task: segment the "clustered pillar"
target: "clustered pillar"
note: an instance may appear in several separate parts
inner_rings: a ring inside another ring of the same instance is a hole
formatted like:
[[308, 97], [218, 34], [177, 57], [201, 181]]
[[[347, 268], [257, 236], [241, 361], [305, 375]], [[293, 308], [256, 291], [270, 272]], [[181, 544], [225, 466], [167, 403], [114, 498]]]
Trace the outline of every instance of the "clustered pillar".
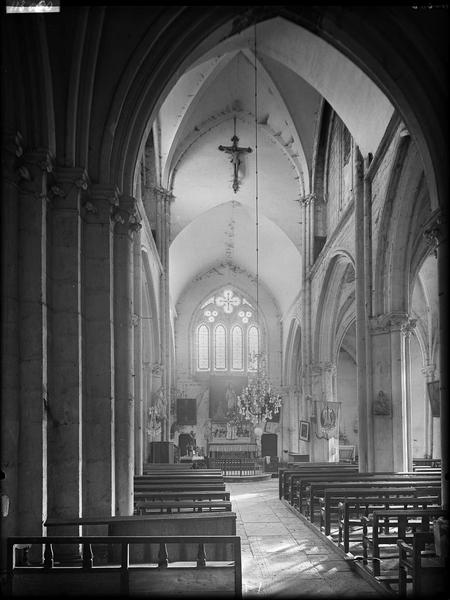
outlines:
[[116, 513], [122, 515], [133, 515], [133, 508], [134, 443], [134, 419], [135, 415], [134, 398], [134, 351], [133, 296], [134, 283], [133, 270], [133, 235], [141, 227], [136, 212], [136, 202], [134, 198], [121, 197], [119, 205], [114, 212], [113, 219], [115, 223], [114, 242], [114, 339], [115, 361], [115, 438], [116, 496]]
[[112, 215], [119, 202], [118, 190], [112, 186], [93, 185], [89, 190], [88, 198], [83, 207], [83, 291], [84, 295], [83, 332], [83, 361], [85, 376], [83, 383], [84, 394], [83, 411], [83, 516], [102, 516], [115, 515], [116, 478], [115, 473], [115, 406], [114, 321], [113, 301], [114, 295], [114, 248]]
[[169, 258], [170, 236], [170, 206], [174, 198], [171, 192], [160, 187], [155, 188], [156, 209], [156, 244], [160, 256], [162, 267], [160, 291], [161, 321], [161, 344], [162, 380], [161, 384], [164, 391], [165, 409], [161, 430], [161, 440], [170, 440], [170, 429], [171, 425], [170, 420], [172, 379], [171, 374], [172, 350], [169, 283]]
[[[51, 372], [48, 393], [48, 518], [73, 518], [82, 515], [82, 324], [81, 291], [81, 195], [87, 188], [87, 176], [83, 169], [56, 169], [55, 175], [57, 184], [52, 187], [50, 218], [52, 234], [50, 248], [49, 272], [52, 283], [50, 287], [49, 301], [51, 308], [49, 319], [52, 333], [49, 343], [49, 368]], [[79, 527], [58, 528], [57, 535], [79, 535]]]
[[[43, 522], [47, 515], [47, 421], [56, 400], [48, 397], [48, 301], [47, 297], [48, 281], [48, 260], [49, 242], [47, 232], [48, 177], [53, 168], [50, 153], [38, 150], [26, 153], [21, 167], [19, 193], [19, 243], [18, 262], [19, 278], [18, 282], [19, 302], [19, 395], [20, 417], [18, 468], [19, 475], [18, 482], [18, 532], [23, 535], [43, 535]], [[42, 515], [43, 519], [36, 519], [36, 515]], [[30, 556], [32, 560], [38, 557]]]

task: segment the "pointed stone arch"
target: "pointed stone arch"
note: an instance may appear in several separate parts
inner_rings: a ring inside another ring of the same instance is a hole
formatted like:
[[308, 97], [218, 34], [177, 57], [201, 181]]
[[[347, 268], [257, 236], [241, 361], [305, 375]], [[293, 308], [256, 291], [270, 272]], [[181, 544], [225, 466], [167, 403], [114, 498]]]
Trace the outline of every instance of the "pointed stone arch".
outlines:
[[285, 348], [284, 373], [284, 383], [292, 388], [299, 389], [301, 384], [302, 356], [302, 339], [300, 322], [295, 317], [291, 322]]
[[394, 159], [390, 180], [388, 185], [378, 232], [377, 249], [375, 263], [375, 283], [374, 314], [386, 314], [390, 312], [408, 312], [410, 304], [411, 286], [413, 274], [411, 270], [415, 254], [423, 255], [425, 245], [423, 239], [423, 222], [428, 220], [431, 214], [431, 207], [425, 196], [424, 175], [417, 149], [408, 136], [402, 137], [400, 131], [395, 142]]
[[[346, 298], [342, 297], [343, 286], [349, 277], [354, 281], [354, 261], [350, 254], [343, 250], [339, 250], [330, 259], [324, 275], [321, 292], [318, 302], [319, 308], [316, 316], [314, 329], [315, 333], [313, 350], [314, 362], [333, 362], [337, 351], [336, 344], [338, 329], [342, 324], [338, 323], [338, 313], [347, 314], [349, 309], [348, 294]], [[337, 294], [336, 290], [341, 290]], [[352, 318], [347, 315], [347, 319]]]

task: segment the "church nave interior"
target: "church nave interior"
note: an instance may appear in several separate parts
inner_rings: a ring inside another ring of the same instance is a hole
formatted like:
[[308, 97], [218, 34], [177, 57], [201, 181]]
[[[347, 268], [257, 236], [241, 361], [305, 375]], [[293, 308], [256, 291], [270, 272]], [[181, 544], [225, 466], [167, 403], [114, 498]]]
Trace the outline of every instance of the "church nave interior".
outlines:
[[[448, 507], [447, 375], [446, 370], [447, 172], [445, 34], [447, 7], [223, 6], [93, 6], [37, 14], [3, 14], [2, 273], [2, 591], [9, 593], [8, 537], [105, 535], [141, 535], [236, 536], [236, 504], [228, 493], [246, 481], [274, 487], [287, 470], [341, 477], [351, 491], [350, 477], [371, 477], [372, 489], [407, 476], [417, 498], [431, 478], [439, 488], [429, 493], [439, 511]], [[24, 543], [26, 557], [16, 550], [17, 560], [36, 565], [82, 559], [85, 571], [105, 559], [104, 547], [96, 558], [68, 543], [51, 554], [41, 545]], [[437, 561], [446, 564], [448, 520], [436, 512], [433, 539]], [[287, 520], [310, 518], [294, 505], [302, 491], [294, 486], [272, 502], [286, 504]], [[219, 548], [211, 547], [206, 560], [231, 558]], [[182, 510], [173, 506], [162, 516], [164, 502], [185, 502]], [[159, 523], [148, 502], [161, 503]], [[158, 566], [168, 559], [161, 550]]]

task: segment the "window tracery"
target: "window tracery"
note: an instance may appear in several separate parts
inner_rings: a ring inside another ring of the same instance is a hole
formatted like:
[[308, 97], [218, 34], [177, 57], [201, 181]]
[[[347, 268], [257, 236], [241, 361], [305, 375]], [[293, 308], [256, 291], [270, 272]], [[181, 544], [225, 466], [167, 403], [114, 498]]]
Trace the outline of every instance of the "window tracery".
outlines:
[[230, 288], [226, 288], [210, 297], [200, 305], [194, 329], [195, 359], [194, 370], [206, 372], [210, 371], [245, 372], [257, 370], [254, 355], [258, 354], [260, 343], [260, 334], [259, 327], [255, 320], [256, 312], [251, 302], [240, 294]]

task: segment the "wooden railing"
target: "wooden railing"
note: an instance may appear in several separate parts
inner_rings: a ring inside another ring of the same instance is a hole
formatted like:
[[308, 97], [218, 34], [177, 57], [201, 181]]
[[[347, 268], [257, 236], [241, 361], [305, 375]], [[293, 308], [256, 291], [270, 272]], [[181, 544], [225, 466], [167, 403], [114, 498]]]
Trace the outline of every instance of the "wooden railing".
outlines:
[[259, 475], [264, 472], [262, 459], [254, 458], [230, 457], [215, 457], [209, 459], [209, 464], [211, 468], [219, 468], [225, 476], [232, 476]]
[[[175, 595], [187, 590], [194, 595], [227, 595], [234, 597], [242, 597], [241, 545], [239, 536], [58, 536], [44, 537], [24, 536], [7, 538], [7, 595], [14, 596], [41, 595], [63, 595], [71, 593], [76, 589], [77, 593], [92, 595], [123, 595], [127, 596], [147, 594], [158, 595]], [[59, 566], [54, 559], [53, 547], [58, 544], [74, 544], [82, 547], [78, 566]], [[130, 564], [130, 547], [134, 544], [158, 545], [159, 549], [156, 563], [141, 565]], [[22, 546], [40, 545], [44, 547], [42, 565], [16, 565], [15, 546]], [[119, 545], [121, 549], [119, 563], [95, 566], [93, 547], [97, 545]], [[170, 544], [195, 544], [197, 551], [189, 562], [184, 561], [170, 562]], [[229, 545], [232, 550], [233, 561], [208, 561], [205, 546], [210, 545]]]

